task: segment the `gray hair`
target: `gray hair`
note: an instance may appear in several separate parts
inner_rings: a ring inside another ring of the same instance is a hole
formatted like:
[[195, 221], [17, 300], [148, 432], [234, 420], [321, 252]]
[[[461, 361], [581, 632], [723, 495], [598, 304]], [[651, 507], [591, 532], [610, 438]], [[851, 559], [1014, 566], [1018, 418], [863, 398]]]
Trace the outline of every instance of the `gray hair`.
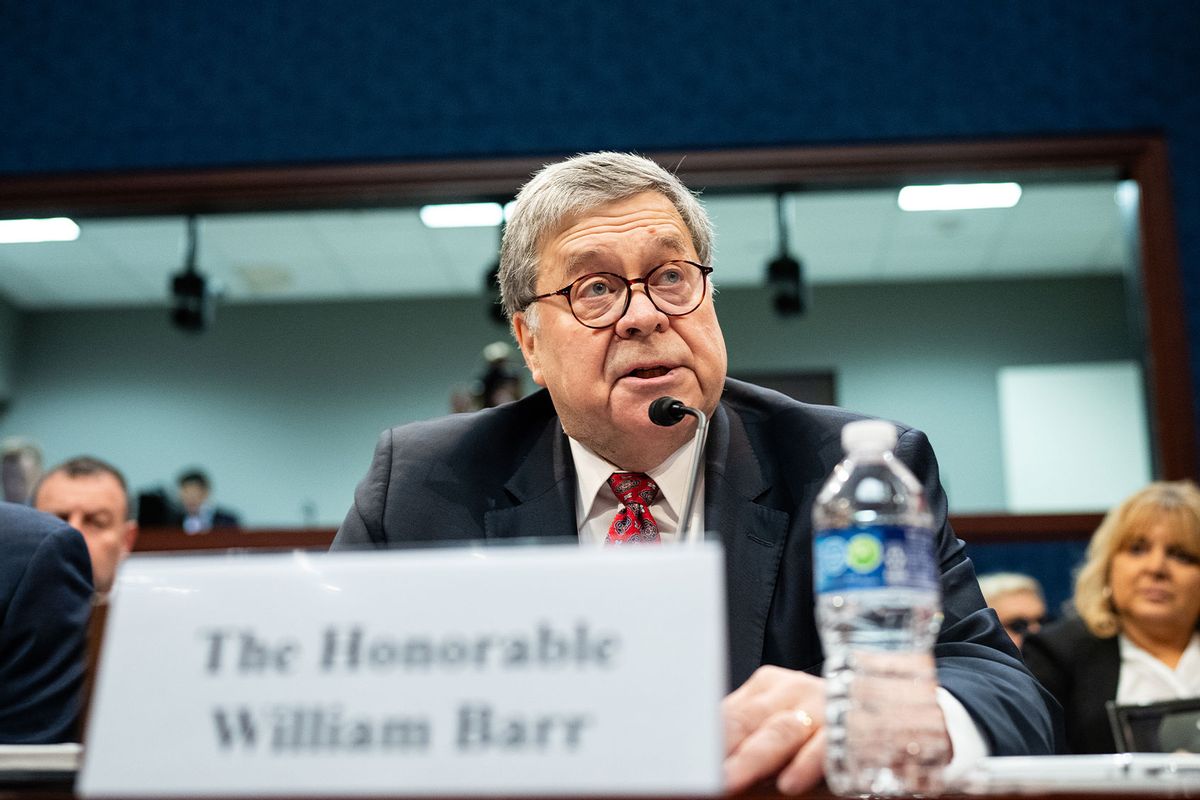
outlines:
[[532, 303], [537, 293], [538, 251], [545, 238], [557, 232], [569, 218], [647, 191], [655, 191], [665, 196], [678, 211], [690, 234], [700, 262], [709, 265], [711, 257], [713, 232], [708, 215], [694, 193], [687, 189], [677, 177], [653, 161], [634, 154], [611, 152], [580, 154], [565, 161], [543, 166], [518, 193], [501, 245], [499, 279], [503, 308], [509, 319]]
[[4, 459], [15, 458], [22, 456], [26, 456], [35, 462], [36, 466], [40, 469], [43, 461], [41, 448], [32, 440], [22, 437], [13, 436], [5, 439], [0, 445], [0, 454]]
[[1001, 572], [979, 576], [978, 581], [982, 593], [986, 602], [990, 605], [996, 601], [999, 597], [1020, 592], [1032, 592], [1040, 599], [1044, 599], [1042, 588], [1038, 581], [1032, 577], [1021, 573], [1009, 572]]

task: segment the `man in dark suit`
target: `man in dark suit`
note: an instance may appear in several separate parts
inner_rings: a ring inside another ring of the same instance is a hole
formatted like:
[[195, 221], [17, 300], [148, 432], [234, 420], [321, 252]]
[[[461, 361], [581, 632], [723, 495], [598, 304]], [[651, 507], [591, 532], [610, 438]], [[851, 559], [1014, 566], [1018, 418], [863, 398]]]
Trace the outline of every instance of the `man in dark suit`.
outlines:
[[[725, 544], [733, 691], [723, 706], [728, 736], [727, 785], [733, 792], [778, 771], [780, 790], [800, 793], [820, 780], [824, 750], [822, 656], [813, 614], [811, 509], [815, 495], [840, 457], [839, 429], [856, 416], [836, 409], [815, 407], [726, 378], [726, 354], [708, 279], [712, 229], [699, 202], [676, 178], [645, 158], [601, 152], [549, 166], [536, 175], [519, 194], [502, 243], [500, 281], [504, 304], [533, 380], [547, 390], [499, 409], [395, 428], [383, 435], [334, 546], [433, 539], [560, 535], [594, 542], [674, 538], [679, 530], [694, 422], [663, 428], [648, 420], [647, 407], [659, 396], [670, 395], [712, 416], [705, 458], [704, 496], [691, 521], [693, 529], [717, 531]], [[1052, 753], [1055, 718], [992, 613], [986, 611], [970, 563], [949, 526], [933, 455], [922, 433], [906, 429], [896, 451], [928, 488], [937, 536], [946, 616], [936, 654], [951, 742], [961, 752]], [[645, 502], [630, 502], [627, 487]]]
[[81, 694], [85, 670], [85, 643], [93, 591], [90, 558], [82, 535], [57, 518], [18, 505], [0, 502], [0, 744], [43, 744], [78, 740], [77, 721], [81, 708]]
[[215, 529], [240, 528], [240, 520], [234, 512], [217, 506], [211, 501], [212, 482], [204, 471], [197, 469], [189, 469], [181, 474], [177, 480], [181, 511], [177, 523], [188, 534], [206, 533]]

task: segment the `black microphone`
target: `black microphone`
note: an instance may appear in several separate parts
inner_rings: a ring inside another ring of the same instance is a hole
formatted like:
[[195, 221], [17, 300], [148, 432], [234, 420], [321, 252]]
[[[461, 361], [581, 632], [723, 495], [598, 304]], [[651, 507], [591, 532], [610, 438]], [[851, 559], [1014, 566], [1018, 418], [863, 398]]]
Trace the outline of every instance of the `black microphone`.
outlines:
[[683, 420], [689, 410], [680, 400], [667, 396], [663, 396], [652, 402], [649, 407], [649, 417], [651, 421], [660, 426], [669, 427], [674, 425]]
[[685, 498], [685, 503], [680, 519], [678, 542], [686, 542], [690, 530], [696, 490], [699, 480], [699, 475], [704, 463], [703, 456], [708, 426], [707, 416], [700, 410], [686, 406], [682, 401], [668, 396], [663, 396], [653, 401], [649, 406], [648, 413], [650, 420], [658, 425], [666, 427], [675, 425], [688, 415], [694, 416], [698, 421], [691, 467]]

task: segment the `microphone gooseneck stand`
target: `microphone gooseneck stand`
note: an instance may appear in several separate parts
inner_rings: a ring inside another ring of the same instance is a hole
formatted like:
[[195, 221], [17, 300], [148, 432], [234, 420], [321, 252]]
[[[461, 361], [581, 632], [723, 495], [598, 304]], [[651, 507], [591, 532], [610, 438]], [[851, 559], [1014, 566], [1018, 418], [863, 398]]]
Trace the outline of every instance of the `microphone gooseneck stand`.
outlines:
[[650, 403], [648, 414], [651, 421], [660, 426], [669, 427], [679, 423], [687, 415], [694, 416], [698, 422], [694, 440], [695, 444], [686, 492], [685, 502], [680, 519], [678, 542], [689, 543], [698, 540], [692, 529], [692, 514], [700, 471], [703, 466], [703, 458], [708, 427], [708, 418], [702, 411], [686, 406], [680, 401], [669, 396], [663, 396]]

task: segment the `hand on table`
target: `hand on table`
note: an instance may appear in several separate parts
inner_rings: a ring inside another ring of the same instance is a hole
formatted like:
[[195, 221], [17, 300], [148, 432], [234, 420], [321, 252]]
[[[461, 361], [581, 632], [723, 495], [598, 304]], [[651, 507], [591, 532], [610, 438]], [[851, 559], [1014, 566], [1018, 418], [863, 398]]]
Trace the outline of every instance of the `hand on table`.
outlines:
[[799, 794], [822, 781], [825, 746], [824, 717], [825, 688], [823, 679], [805, 673], [772, 666], [762, 666], [743, 685], [726, 697], [721, 706], [726, 734], [726, 750], [725, 771], [727, 792], [736, 793], [778, 772], [777, 789], [784, 794]]

